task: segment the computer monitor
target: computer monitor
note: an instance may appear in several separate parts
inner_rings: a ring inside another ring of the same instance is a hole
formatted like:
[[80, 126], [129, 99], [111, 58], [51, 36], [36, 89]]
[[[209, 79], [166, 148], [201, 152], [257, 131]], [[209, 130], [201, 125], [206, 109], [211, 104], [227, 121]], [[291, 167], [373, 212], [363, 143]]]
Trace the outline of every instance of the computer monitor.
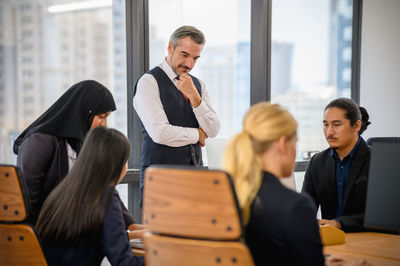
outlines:
[[372, 143], [367, 196], [365, 218], [365, 227], [370, 228], [389, 230], [400, 232], [400, 142], [387, 142], [377, 140]]

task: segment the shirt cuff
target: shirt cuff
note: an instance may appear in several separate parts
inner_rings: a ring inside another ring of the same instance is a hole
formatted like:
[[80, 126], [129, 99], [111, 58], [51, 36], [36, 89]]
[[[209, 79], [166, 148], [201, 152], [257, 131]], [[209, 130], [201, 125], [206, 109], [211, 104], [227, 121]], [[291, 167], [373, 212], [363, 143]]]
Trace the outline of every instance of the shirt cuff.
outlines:
[[188, 131], [188, 138], [191, 144], [196, 144], [199, 140], [199, 133], [197, 128], [193, 128], [189, 130]]
[[207, 108], [206, 103], [205, 105], [203, 98], [199, 106], [195, 108], [196, 107], [191, 107], [193, 108], [193, 112], [196, 113], [200, 113], [208, 111], [207, 110]]

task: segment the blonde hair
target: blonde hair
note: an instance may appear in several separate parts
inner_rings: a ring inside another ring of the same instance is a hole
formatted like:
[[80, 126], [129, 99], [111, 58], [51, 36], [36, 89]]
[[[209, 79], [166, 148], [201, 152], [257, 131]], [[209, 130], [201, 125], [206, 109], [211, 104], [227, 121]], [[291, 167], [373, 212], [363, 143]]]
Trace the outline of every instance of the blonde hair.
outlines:
[[243, 119], [243, 127], [242, 132], [234, 136], [228, 144], [225, 150], [224, 157], [224, 168], [233, 178], [238, 199], [242, 212], [245, 224], [247, 224], [250, 216], [250, 207], [260, 187], [262, 178], [262, 165], [261, 156], [270, 146], [275, 141], [284, 136], [289, 139], [297, 135], [297, 123], [291, 114], [278, 104], [271, 104], [266, 102], [262, 102], [254, 105], [248, 110]]

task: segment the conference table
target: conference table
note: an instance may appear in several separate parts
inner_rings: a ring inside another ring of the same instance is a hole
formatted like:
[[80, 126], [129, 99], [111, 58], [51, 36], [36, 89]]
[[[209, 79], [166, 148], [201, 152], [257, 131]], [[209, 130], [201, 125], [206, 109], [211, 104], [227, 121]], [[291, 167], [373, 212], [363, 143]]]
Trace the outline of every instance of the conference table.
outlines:
[[346, 233], [345, 237], [346, 241], [345, 244], [325, 246], [323, 250], [325, 255], [332, 255], [343, 258], [348, 262], [350, 262], [354, 260], [363, 259], [367, 260], [370, 264], [379, 266], [384, 265], [396, 265], [400, 266], [400, 235], [388, 234], [369, 232], [363, 232], [361, 233]]
[[143, 256], [145, 255], [145, 251], [144, 249], [136, 248], [131, 248], [134, 255], [139, 256]]
[[[346, 243], [338, 245], [331, 245], [323, 247], [323, 253], [326, 255], [330, 255], [342, 258], [349, 262], [360, 259], [365, 259], [371, 264], [377, 266], [393, 266], [395, 265], [400, 266], [400, 235], [378, 233], [372, 232], [364, 232], [360, 233], [346, 233], [345, 235]], [[138, 256], [143, 256], [145, 252], [144, 249], [137, 247], [132, 247], [133, 253]]]

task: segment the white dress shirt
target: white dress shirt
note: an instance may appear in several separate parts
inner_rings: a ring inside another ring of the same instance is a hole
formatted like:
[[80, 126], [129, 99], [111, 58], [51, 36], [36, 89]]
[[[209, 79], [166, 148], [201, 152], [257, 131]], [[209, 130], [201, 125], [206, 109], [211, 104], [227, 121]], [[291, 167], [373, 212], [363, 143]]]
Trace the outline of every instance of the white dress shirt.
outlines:
[[69, 145], [67, 141], [66, 142], [68, 158], [68, 173], [72, 168], [72, 167], [76, 161], [76, 157], [77, 157], [75, 150]]
[[[197, 143], [199, 139], [199, 134], [197, 128], [184, 127], [171, 125], [168, 120], [161, 101], [157, 82], [153, 76], [149, 74], [145, 74], [138, 80], [136, 94], [133, 99], [133, 105], [146, 130], [151, 138], [156, 143], [166, 145], [172, 147], [179, 147]], [[211, 101], [204, 83], [199, 80], [202, 92], [201, 96], [202, 100], [200, 105], [196, 108], [192, 108], [199, 125], [210, 138], [214, 137], [218, 134], [220, 127], [220, 123], [216, 114], [211, 105]], [[177, 75], [165, 60], [159, 66], [167, 75], [176, 86], [178, 82], [176, 79]]]

